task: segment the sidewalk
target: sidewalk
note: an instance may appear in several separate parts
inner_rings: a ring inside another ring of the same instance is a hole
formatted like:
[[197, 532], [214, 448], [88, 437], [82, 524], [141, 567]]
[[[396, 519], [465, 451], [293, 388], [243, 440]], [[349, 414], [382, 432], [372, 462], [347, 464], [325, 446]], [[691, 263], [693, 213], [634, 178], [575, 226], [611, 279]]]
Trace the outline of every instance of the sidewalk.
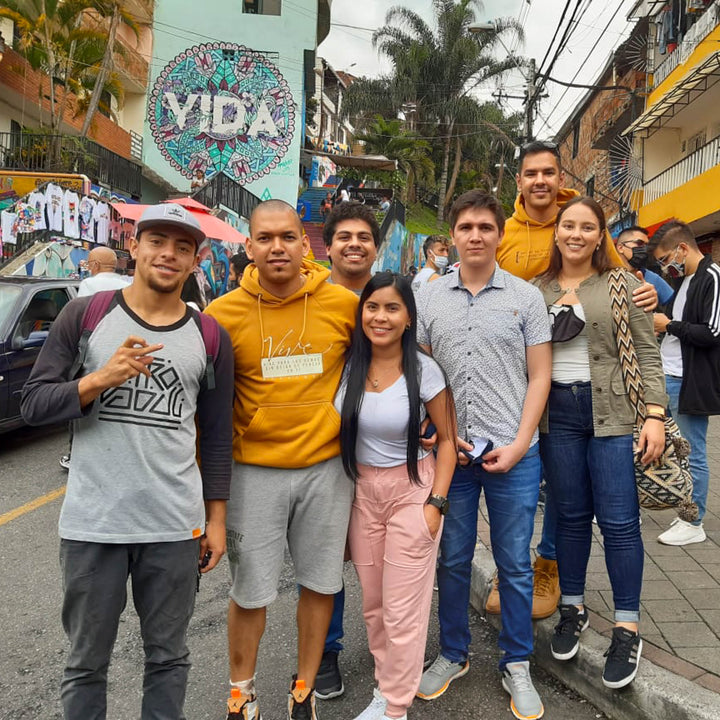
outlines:
[[[627, 690], [619, 692], [605, 689], [600, 678], [604, 661], [602, 654], [608, 646], [612, 627], [612, 595], [604, 561], [601, 533], [596, 525], [587, 578], [586, 603], [590, 613], [590, 629], [583, 634], [577, 661], [562, 663], [554, 660], [549, 651], [549, 642], [557, 616], [535, 624], [535, 660], [606, 713], [610, 718], [720, 718], [720, 417], [710, 418], [708, 453], [711, 474], [708, 508], [704, 523], [708, 539], [703, 543], [680, 547], [663, 546], [655, 540], [675, 516], [672, 511], [642, 512], [642, 533], [645, 546], [645, 561], [642, 600], [641, 632], [644, 644], [641, 666], [636, 680]], [[473, 576], [473, 605], [482, 613], [494, 567], [490, 550], [487, 512], [483, 501]], [[539, 541], [543, 515], [537, 513], [533, 549]], [[498, 627], [499, 617], [487, 616]]]

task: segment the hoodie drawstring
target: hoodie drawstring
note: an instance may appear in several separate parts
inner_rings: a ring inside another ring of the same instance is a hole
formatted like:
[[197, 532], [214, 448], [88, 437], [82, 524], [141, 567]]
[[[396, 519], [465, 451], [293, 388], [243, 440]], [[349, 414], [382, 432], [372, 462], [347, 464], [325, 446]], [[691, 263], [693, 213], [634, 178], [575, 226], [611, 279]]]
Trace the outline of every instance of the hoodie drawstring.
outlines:
[[[266, 341], [262, 316], [261, 304], [262, 300], [262, 293], [258, 293], [257, 298], [257, 307], [259, 323], [259, 327], [261, 336], [261, 347], [264, 348]], [[304, 336], [307, 324], [307, 319], [308, 299], [309, 293], [305, 291], [304, 296], [303, 319], [302, 328], [297, 343], [300, 345]]]

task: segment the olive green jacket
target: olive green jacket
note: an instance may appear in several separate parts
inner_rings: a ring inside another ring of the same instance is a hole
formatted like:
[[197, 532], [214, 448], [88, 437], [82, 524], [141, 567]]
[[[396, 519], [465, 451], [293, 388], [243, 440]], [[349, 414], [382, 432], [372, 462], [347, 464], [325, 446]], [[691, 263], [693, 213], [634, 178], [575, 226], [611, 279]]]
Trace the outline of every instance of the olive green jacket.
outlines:
[[[622, 374], [611, 311], [611, 305], [607, 272], [600, 276], [594, 275], [581, 283], [576, 294], [583, 307], [586, 321], [591, 382], [594, 432], [596, 436], [613, 436], [631, 433], [635, 422], [635, 413], [626, 391]], [[645, 393], [645, 402], [667, 407], [668, 397], [665, 391], [664, 377], [659, 348], [653, 329], [653, 314], [645, 312], [630, 301], [629, 306], [630, 327], [641, 370]], [[545, 285], [537, 278], [532, 282], [542, 291], [547, 307], [553, 304], [564, 295], [556, 279]], [[539, 425], [540, 433], [548, 433], [547, 407]], [[630, 294], [640, 283], [631, 273], [627, 273]]]

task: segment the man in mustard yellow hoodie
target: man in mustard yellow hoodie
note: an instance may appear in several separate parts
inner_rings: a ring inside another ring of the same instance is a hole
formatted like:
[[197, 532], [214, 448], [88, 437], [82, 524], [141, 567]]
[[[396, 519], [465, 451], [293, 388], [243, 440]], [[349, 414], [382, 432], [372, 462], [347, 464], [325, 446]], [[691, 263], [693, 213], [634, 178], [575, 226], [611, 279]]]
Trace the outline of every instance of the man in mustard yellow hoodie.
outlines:
[[229, 332], [235, 355], [233, 474], [227, 517], [228, 554], [232, 579], [228, 624], [231, 692], [227, 720], [261, 720], [255, 689], [255, 670], [259, 644], [265, 628], [266, 607], [275, 599], [287, 540], [301, 590], [298, 605], [298, 664], [289, 695], [288, 716], [294, 720], [316, 719], [314, 686], [333, 606], [333, 595], [341, 589], [344, 547], [354, 487], [341, 468], [339, 436], [340, 418], [332, 405], [353, 328], [358, 299], [350, 290], [326, 282], [330, 271], [304, 259], [310, 247], [294, 208], [280, 200], [262, 202], [251, 215], [247, 253], [254, 263], [245, 271], [239, 289], [214, 301], [206, 310]]
[[[558, 211], [568, 201], [579, 194], [576, 190], [562, 187], [565, 180], [558, 145], [552, 142], [534, 141], [522, 146], [519, 157], [519, 170], [516, 176], [518, 194], [513, 215], [505, 224], [505, 235], [498, 249], [496, 259], [501, 268], [522, 279], [530, 280], [546, 270], [555, 236], [555, 223]], [[556, 524], [552, 499], [547, 495], [543, 525], [542, 539], [537, 549], [532, 616], [536, 619], [548, 617], [554, 613], [560, 596], [560, 592], [554, 541]], [[645, 283], [634, 292], [634, 303], [650, 312], [657, 306], [657, 293], [650, 283]], [[500, 601], [496, 581], [486, 603], [486, 611], [497, 615], [500, 611]], [[625, 266], [608, 234], [606, 238], [608, 253], [617, 266]]]

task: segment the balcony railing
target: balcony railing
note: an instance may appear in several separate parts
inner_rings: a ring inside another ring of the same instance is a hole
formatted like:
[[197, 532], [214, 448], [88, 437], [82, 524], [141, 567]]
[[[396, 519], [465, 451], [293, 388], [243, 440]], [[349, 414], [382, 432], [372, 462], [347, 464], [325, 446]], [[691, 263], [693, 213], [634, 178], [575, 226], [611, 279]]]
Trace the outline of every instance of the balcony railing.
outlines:
[[720, 22], [720, 0], [716, 0], [713, 4], [709, 6], [698, 20], [691, 28], [678, 46], [656, 69], [654, 73], [654, 86], [658, 87], [668, 76], [672, 71], [687, 60], [695, 49]]
[[654, 177], [644, 184], [644, 203], [648, 204], [681, 186], [696, 177], [709, 170], [720, 163], [720, 137], [716, 137], [708, 143]]
[[211, 208], [223, 205], [248, 220], [256, 206], [261, 202], [258, 197], [241, 185], [222, 173], [218, 173], [205, 185], [192, 195], [195, 200]]
[[74, 173], [86, 175], [94, 182], [138, 198], [141, 194], [141, 166], [130, 161], [116, 154], [104, 147], [86, 138], [67, 135], [47, 135], [31, 133], [0, 133], [0, 167], [4, 169], [56, 173]]

